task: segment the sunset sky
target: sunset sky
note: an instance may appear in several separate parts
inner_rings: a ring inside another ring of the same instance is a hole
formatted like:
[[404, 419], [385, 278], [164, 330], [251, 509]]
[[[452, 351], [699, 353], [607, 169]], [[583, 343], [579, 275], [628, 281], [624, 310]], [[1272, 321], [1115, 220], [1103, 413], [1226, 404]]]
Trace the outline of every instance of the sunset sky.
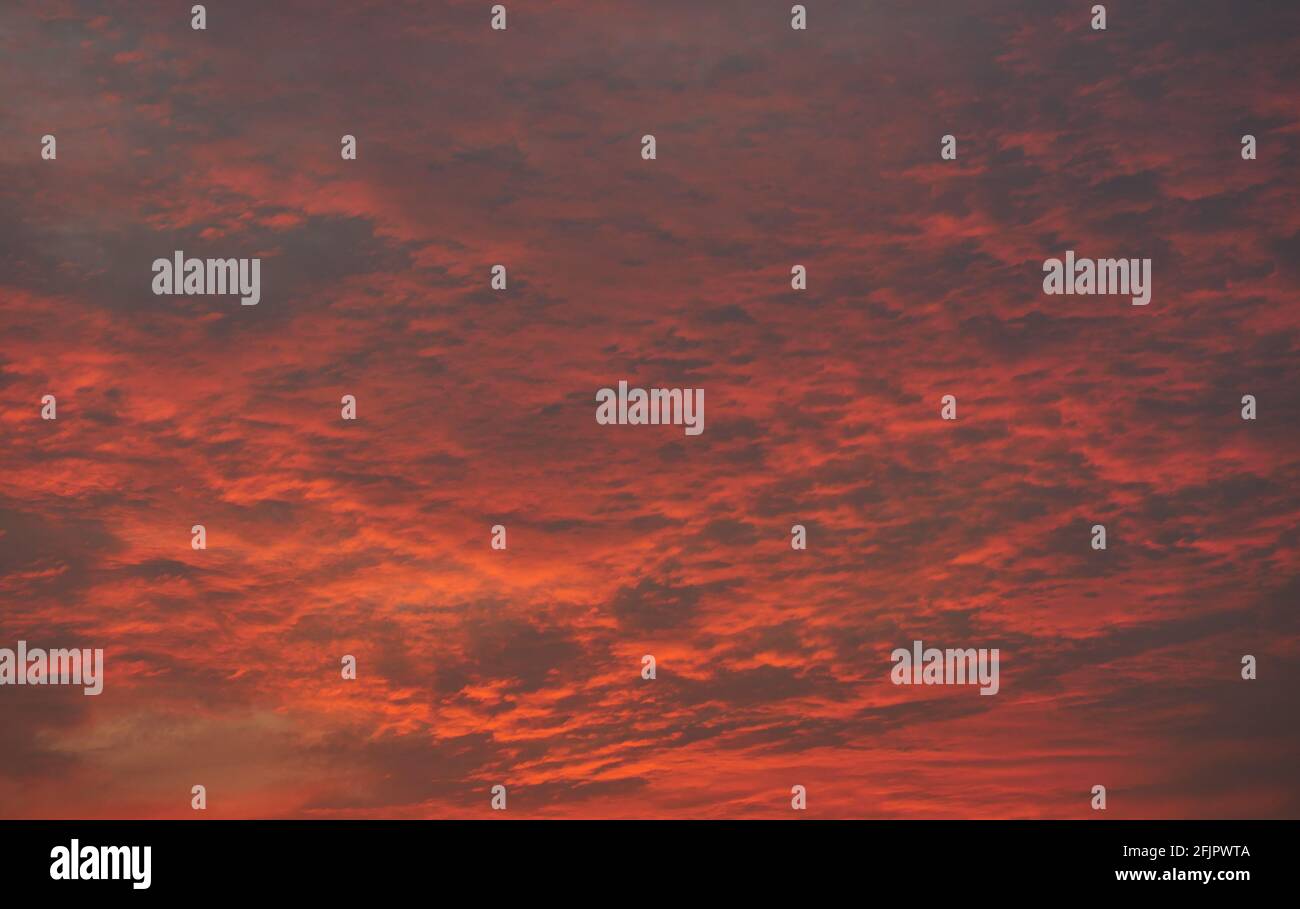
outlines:
[[[206, 31], [190, 28], [190, 0], [9, 0], [0, 6], [0, 644], [104, 648], [104, 694], [68, 687], [0, 687], [0, 817], [492, 817], [490, 787], [508, 787], [508, 817], [791, 817], [791, 786], [807, 787], [807, 817], [1298, 817], [1300, 803], [1300, 4], [1115, 0], [1100, 32], [1081, 0], [810, 0], [807, 31], [790, 29], [790, 2], [507, 0], [508, 30], [489, 28], [491, 2], [208, 2]], [[928, 646], [1001, 648], [1001, 690], [891, 685], [889, 653], [919, 638]], [[1119, 296], [1044, 296], [1041, 263], [1066, 252], [1153, 260], [1150, 306]], [[623, 379], [642, 387], [705, 388], [705, 427], [597, 425], [594, 393]], [[151, 293], [153, 259], [261, 257], [261, 301]], [[490, 548], [491, 525], [507, 526], [508, 550]], [[190, 810], [193, 785], [207, 787], [207, 813]], [[943, 395], [957, 396], [958, 420], [939, 419]], [[1090, 548], [1092, 524], [1107, 526], [1108, 550]], [[958, 160], [940, 160], [942, 135], [956, 136]], [[508, 267], [508, 290], [488, 287], [496, 263]], [[807, 551], [790, 548], [794, 523], [808, 527]], [[357, 160], [340, 159], [342, 135], [357, 136]], [[1258, 160], [1241, 159], [1242, 135], [1257, 136]], [[340, 419], [344, 394], [356, 395], [358, 420]], [[1242, 395], [1257, 397], [1258, 420], [1241, 419]], [[357, 656], [358, 679], [341, 679], [342, 655]], [[1107, 812], [1089, 808], [1096, 784], [1107, 786]], [[1241, 679], [1242, 655], [1258, 658], [1258, 679]], [[807, 291], [790, 288], [793, 265], [807, 267]], [[44, 134], [57, 136], [57, 160], [41, 160]], [[57, 397], [57, 421], [40, 419], [45, 394]], [[207, 527], [207, 550], [190, 547], [193, 524]], [[657, 657], [657, 679], [641, 679], [642, 655]], [[657, 160], [642, 160], [642, 135], [656, 136]]]

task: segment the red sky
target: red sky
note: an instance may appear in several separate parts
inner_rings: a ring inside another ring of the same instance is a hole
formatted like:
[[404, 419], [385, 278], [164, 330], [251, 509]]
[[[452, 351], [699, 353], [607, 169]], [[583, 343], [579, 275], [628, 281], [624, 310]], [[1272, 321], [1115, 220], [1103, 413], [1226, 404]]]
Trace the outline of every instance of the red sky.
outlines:
[[[209, 817], [488, 817], [490, 787], [506, 784], [511, 817], [790, 817], [790, 786], [807, 786], [809, 817], [1088, 817], [1091, 787], [1107, 786], [1109, 818], [1300, 816], [1300, 555], [1298, 10], [1294, 3], [1110, 2], [1106, 32], [1089, 29], [1089, 3], [1013, 0], [810, 2], [807, 32], [789, 28], [789, 4], [510, 2], [506, 32], [491, 31], [487, 3], [208, 3], [208, 30], [191, 30], [187, 3], [30, 0], [0, 10], [0, 645], [103, 647], [106, 689], [0, 687], [0, 817], [192, 817], [190, 786], [206, 785]], [[889, 652], [918, 638], [937, 647], [1000, 647], [1001, 691], [891, 685]], [[262, 258], [262, 300], [152, 295], [150, 263], [179, 249], [196, 256]], [[596, 424], [595, 390], [618, 383], [706, 389], [706, 431]], [[1082, 256], [1152, 258], [1153, 300], [1042, 294], [1042, 261], [1070, 249]], [[359, 420], [340, 420], [341, 395], [357, 396]], [[487, 286], [495, 263], [509, 268], [508, 291]], [[793, 523], [808, 526], [808, 551], [790, 549]], [[958, 397], [958, 421], [939, 419], [942, 395]], [[1109, 549], [1089, 548], [1092, 524], [1107, 525]], [[341, 135], [357, 136], [358, 160], [340, 160]], [[490, 549], [490, 526], [508, 527], [508, 550]], [[359, 679], [340, 679], [341, 655], [357, 656]], [[1258, 680], [1240, 679], [1242, 654], [1258, 657]], [[1257, 396], [1257, 421], [1240, 419], [1241, 395]], [[792, 265], [808, 267], [808, 290], [790, 289]], [[58, 420], [39, 418], [43, 394], [57, 396]], [[940, 160], [942, 135], [957, 137], [958, 160]], [[657, 656], [658, 678], [640, 679], [641, 655]], [[1258, 160], [1240, 158], [1245, 133], [1258, 137]], [[207, 526], [208, 549], [190, 548], [193, 524]], [[40, 159], [45, 133], [57, 136], [57, 160]], [[657, 136], [657, 160], [640, 158], [645, 133]]]

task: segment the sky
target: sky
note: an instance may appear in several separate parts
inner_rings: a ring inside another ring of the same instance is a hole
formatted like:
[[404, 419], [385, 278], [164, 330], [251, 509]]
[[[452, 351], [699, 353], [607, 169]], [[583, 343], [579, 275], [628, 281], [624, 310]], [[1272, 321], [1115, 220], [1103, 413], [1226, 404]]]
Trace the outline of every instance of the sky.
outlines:
[[[1300, 816], [1300, 191], [1300, 7], [1286, 1], [1118, 0], [1097, 32], [1087, 2], [1026, 0], [812, 0], [806, 30], [792, 30], [788, 2], [508, 2], [508, 29], [492, 31], [488, 2], [209, 2], [206, 31], [190, 28], [190, 2], [19, 0], [0, 5], [0, 643], [104, 649], [104, 693], [87, 698], [79, 687], [0, 687], [0, 818], [193, 818], [191, 787], [204, 785], [211, 818], [1215, 818]], [[924, 645], [1000, 649], [1000, 690], [891, 684], [891, 651]], [[152, 294], [152, 261], [187, 256], [261, 258], [261, 300]], [[705, 428], [598, 425], [594, 393], [617, 384], [706, 390]], [[1152, 259], [1152, 297], [1044, 295], [1042, 263], [1065, 254]], [[507, 289], [489, 287], [492, 265], [507, 266]], [[957, 420], [940, 419], [942, 396], [956, 396]], [[504, 814], [489, 807], [496, 784], [509, 792]], [[807, 550], [791, 548], [792, 525], [807, 527]], [[341, 136], [356, 136], [357, 160], [341, 158]], [[791, 810], [793, 785], [806, 787], [807, 811]], [[1256, 396], [1257, 420], [1241, 419], [1244, 394]], [[807, 290], [791, 288], [792, 266], [807, 268]]]

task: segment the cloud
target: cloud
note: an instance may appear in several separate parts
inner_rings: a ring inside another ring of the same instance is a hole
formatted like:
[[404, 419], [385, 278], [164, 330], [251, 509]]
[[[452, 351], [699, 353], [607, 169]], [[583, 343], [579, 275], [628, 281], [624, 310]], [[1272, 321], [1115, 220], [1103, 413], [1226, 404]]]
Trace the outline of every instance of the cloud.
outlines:
[[[794, 773], [811, 784], [810, 811], [829, 817], [1081, 817], [1090, 785], [1105, 778], [1119, 816], [1286, 816], [1297, 804], [1293, 697], [1300, 410], [1294, 67], [1298, 10], [1161, 0], [1123, 11], [1103, 36], [1079, 13], [1028, 1], [818, 5], [805, 34], [749, 3], [548, 4], [492, 32], [483, 9], [224, 3], [200, 35], [173, 5], [30, 1], [0, 8], [6, 140], [0, 147], [0, 647], [23, 637], [106, 649], [106, 693], [0, 688], [0, 805], [7, 816], [187, 816], [190, 780], [208, 779], [225, 816], [483, 816], [491, 783], [508, 784], [513, 814], [556, 817], [783, 816]], [[893, 687], [888, 652], [919, 637], [938, 646], [1001, 646], [1000, 694]], [[173, 252], [263, 258], [262, 303], [151, 294], [149, 263]], [[1064, 252], [1153, 258], [1153, 301], [1041, 294], [1041, 261]], [[706, 432], [596, 424], [594, 392], [617, 383], [706, 389]], [[1240, 135], [1258, 136], [1259, 159], [1240, 160]], [[1260, 657], [1259, 679], [1239, 679], [1244, 653]], [[1090, 549], [1091, 524], [1107, 525], [1109, 549]], [[57, 161], [39, 159], [43, 134], [58, 135]], [[1257, 396], [1259, 420], [1239, 419], [1243, 394]], [[957, 136], [958, 160], [938, 158], [942, 135]], [[39, 419], [44, 394], [58, 396], [58, 420]], [[357, 160], [339, 158], [341, 135], [358, 137]], [[508, 550], [489, 547], [493, 524], [508, 526]], [[639, 158], [644, 133], [657, 135], [658, 160]], [[808, 550], [789, 548], [794, 523], [808, 527]], [[957, 396], [958, 420], [938, 418], [943, 395]], [[339, 419], [342, 395], [356, 396], [358, 420]], [[487, 284], [494, 263], [508, 267], [506, 291]], [[193, 524], [208, 528], [208, 549], [190, 548]], [[789, 287], [793, 265], [807, 267], [807, 290]], [[643, 655], [657, 657], [657, 679], [640, 678]], [[341, 678], [342, 655], [357, 657], [357, 679]]]

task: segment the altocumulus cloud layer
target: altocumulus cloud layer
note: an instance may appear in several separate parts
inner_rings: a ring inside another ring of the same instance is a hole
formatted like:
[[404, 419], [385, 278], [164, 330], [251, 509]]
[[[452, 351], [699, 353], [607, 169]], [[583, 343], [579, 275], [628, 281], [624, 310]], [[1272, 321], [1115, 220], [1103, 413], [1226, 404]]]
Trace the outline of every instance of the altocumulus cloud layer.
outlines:
[[[1083, 817], [1093, 784], [1108, 786], [1110, 816], [1296, 816], [1300, 811], [1297, 691], [1300, 447], [1297, 10], [1293, 3], [1111, 2], [1107, 32], [1089, 30], [1086, 4], [1000, 0], [810, 4], [808, 31], [791, 31], [787, 3], [511, 3], [508, 31], [490, 31], [486, 3], [210, 3], [207, 32], [190, 30], [187, 3], [29, 1], [0, 8], [0, 640], [105, 648], [105, 691], [0, 687], [0, 815], [188, 817], [191, 785], [207, 786], [210, 816], [482, 816], [497, 782], [518, 816], [786, 816], [791, 784], [807, 786], [809, 815]], [[1001, 692], [891, 686], [889, 651], [918, 637], [936, 645], [1001, 647]], [[173, 252], [262, 258], [262, 303], [150, 294], [150, 262]], [[707, 431], [596, 425], [593, 393], [623, 377], [638, 385], [706, 388]], [[1065, 251], [1153, 259], [1153, 299], [1043, 296], [1040, 263]], [[1090, 550], [1088, 527], [1106, 523], [1109, 549]], [[58, 421], [39, 420], [41, 395], [58, 396]], [[507, 292], [488, 289], [494, 263], [509, 267]], [[808, 551], [789, 548], [791, 524], [808, 526]], [[341, 395], [357, 396], [359, 420], [339, 420]], [[959, 398], [957, 422], [938, 419], [943, 394]], [[957, 136], [958, 160], [940, 161], [939, 137]], [[1258, 421], [1239, 419], [1242, 394], [1258, 397]], [[357, 136], [358, 160], [339, 160], [341, 135]], [[39, 159], [44, 133], [58, 136], [58, 161]], [[508, 526], [509, 550], [488, 548], [495, 523]], [[1259, 160], [1240, 159], [1244, 133], [1259, 137]], [[792, 264], [808, 267], [808, 290], [790, 290]], [[342, 654], [357, 655], [359, 679], [340, 679]], [[658, 160], [640, 159], [642, 134], [657, 136]], [[658, 657], [658, 679], [640, 679], [641, 655]], [[1259, 658], [1259, 679], [1240, 680], [1245, 653]], [[190, 549], [194, 523], [208, 527], [208, 550]]]

